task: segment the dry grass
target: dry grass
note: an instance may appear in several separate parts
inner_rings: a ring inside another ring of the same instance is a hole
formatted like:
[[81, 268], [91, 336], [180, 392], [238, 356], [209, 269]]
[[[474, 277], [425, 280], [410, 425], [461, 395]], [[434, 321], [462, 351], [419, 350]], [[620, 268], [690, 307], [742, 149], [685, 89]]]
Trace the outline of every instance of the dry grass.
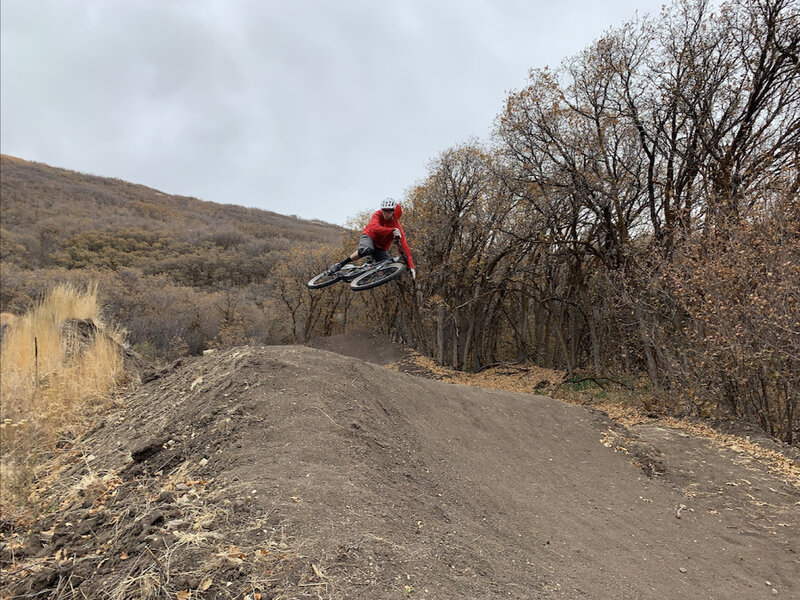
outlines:
[[[427, 372], [439, 379], [458, 384], [470, 385], [492, 389], [498, 389], [526, 393], [550, 393], [558, 383], [562, 381], [565, 375], [564, 371], [548, 369], [529, 364], [523, 365], [512, 365], [487, 369], [479, 373], [469, 373], [438, 365], [433, 359], [413, 350], [408, 350], [408, 361], [423, 372]], [[396, 370], [400, 368], [399, 364], [387, 365]]]
[[[32, 592], [24, 597], [33, 597], [40, 588], [28, 587], [30, 577], [47, 568], [62, 568], [69, 563], [82, 565], [76, 580], [97, 578], [89, 592], [102, 588], [105, 597], [113, 599], [192, 598], [216, 597], [223, 598], [327, 598], [323, 571], [300, 553], [300, 547], [285, 531], [283, 522], [272, 522], [268, 515], [235, 509], [231, 499], [245, 500], [246, 495], [199, 475], [197, 462], [187, 461], [170, 473], [127, 479], [122, 478], [114, 471], [94, 471], [90, 462], [77, 457], [75, 448], [64, 461], [85, 461], [84, 476], [73, 475], [71, 485], [60, 488], [56, 507], [40, 521], [40, 537], [49, 538], [66, 526], [74, 530], [84, 520], [103, 514], [113, 514], [112, 518], [94, 527], [92, 536], [70, 542], [45, 556], [20, 556], [4, 574], [10, 590]], [[19, 530], [5, 539], [12, 552], [23, 549], [30, 533]], [[145, 529], [136, 526], [156, 511], [168, 515], [163, 523]], [[103, 573], [99, 568], [108, 562], [115, 567]], [[53, 502], [56, 489], [45, 490]], [[79, 597], [73, 593], [49, 597]], [[164, 494], [172, 494], [172, 499], [164, 499]], [[80, 506], [89, 508], [81, 513]]]
[[[0, 463], [0, 497], [4, 512], [23, 498], [43, 457], [50, 453], [63, 437], [73, 437], [97, 412], [108, 405], [111, 395], [123, 378], [123, 365], [120, 347], [123, 332], [107, 329], [101, 321], [96, 286], [81, 290], [69, 285], [57, 285], [43, 299], [6, 329], [0, 354], [0, 441], [2, 452]], [[96, 333], [85, 340], [76, 339], [75, 332], [63, 331], [64, 323], [73, 319], [94, 323]]]

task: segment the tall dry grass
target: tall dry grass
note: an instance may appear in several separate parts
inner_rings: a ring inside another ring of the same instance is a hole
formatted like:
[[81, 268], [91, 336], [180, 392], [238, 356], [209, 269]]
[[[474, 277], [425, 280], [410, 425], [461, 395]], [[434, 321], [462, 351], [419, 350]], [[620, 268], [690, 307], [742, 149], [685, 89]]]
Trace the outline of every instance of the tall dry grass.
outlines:
[[[62, 439], [72, 437], [101, 410], [109, 405], [114, 389], [121, 383], [124, 375], [120, 344], [124, 336], [123, 332], [106, 327], [101, 318], [97, 287], [92, 285], [83, 290], [67, 284], [56, 285], [39, 303], [5, 329], [0, 352], [0, 501], [5, 512], [25, 497], [35, 476], [36, 468], [58, 445]], [[63, 327], [66, 322], [73, 319], [89, 321], [95, 325], [95, 333], [84, 340], [75, 340], [75, 332]]]

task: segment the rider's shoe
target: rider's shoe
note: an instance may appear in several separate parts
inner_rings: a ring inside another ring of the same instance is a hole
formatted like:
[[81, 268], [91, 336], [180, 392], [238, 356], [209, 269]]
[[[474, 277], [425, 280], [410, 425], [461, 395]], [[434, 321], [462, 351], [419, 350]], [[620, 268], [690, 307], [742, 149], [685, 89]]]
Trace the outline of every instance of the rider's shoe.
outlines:
[[327, 270], [328, 274], [334, 274], [339, 271], [342, 267], [342, 265], [338, 262], [333, 264]]

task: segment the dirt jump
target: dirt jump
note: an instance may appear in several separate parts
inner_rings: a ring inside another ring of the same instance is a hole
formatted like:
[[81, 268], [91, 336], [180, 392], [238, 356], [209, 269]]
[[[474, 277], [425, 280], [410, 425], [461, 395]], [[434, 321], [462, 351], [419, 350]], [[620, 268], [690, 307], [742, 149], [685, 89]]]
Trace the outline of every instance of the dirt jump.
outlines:
[[627, 431], [603, 413], [540, 396], [466, 387], [418, 377], [380, 366], [401, 356], [402, 347], [356, 335], [319, 341], [316, 347], [241, 347], [183, 360], [155, 374], [93, 431], [79, 440], [45, 484], [60, 491], [60, 502], [1, 549], [4, 570], [11, 557], [28, 571], [5, 572], [3, 594], [12, 598], [174, 598], [533, 599], [800, 598], [800, 494], [795, 484], [758, 461], [677, 430], [650, 425]]

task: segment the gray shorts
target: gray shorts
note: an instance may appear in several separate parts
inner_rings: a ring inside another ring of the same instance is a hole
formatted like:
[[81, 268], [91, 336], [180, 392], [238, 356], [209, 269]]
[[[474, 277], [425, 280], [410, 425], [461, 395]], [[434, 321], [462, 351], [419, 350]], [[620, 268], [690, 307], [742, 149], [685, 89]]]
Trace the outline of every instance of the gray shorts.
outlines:
[[391, 255], [386, 251], [375, 247], [374, 241], [366, 234], [362, 234], [360, 238], [357, 250], [359, 257], [372, 256], [375, 260], [380, 261], [386, 260], [391, 258]]

